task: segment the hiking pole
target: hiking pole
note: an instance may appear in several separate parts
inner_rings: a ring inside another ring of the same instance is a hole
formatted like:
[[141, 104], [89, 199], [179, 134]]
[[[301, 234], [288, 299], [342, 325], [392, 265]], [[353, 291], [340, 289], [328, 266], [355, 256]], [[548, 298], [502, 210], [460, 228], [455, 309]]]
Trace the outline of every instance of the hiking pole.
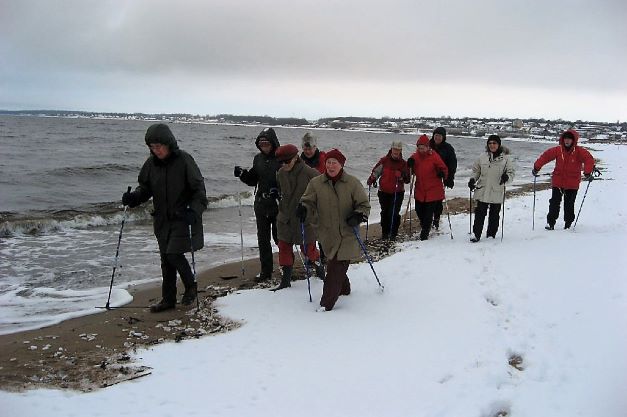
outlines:
[[412, 196], [414, 185], [414, 181], [415, 177], [413, 172], [412, 171], [410, 186], [410, 191], [409, 198], [407, 204], [403, 222], [405, 223], [407, 220], [408, 215], [409, 217], [409, 235], [411, 238], [411, 222], [412, 218], [410, 208], [411, 210], [411, 204]]
[[469, 222], [469, 234], [472, 234], [472, 193], [473, 191], [470, 187], [469, 190], [469, 215], [470, 213]]
[[[193, 244], [192, 235], [192, 227], [191, 222], [188, 226], [189, 236], [190, 245], [192, 261], [192, 266], [193, 280], [197, 287], [196, 271], [195, 266], [195, 261]], [[196, 290], [197, 312], [200, 309], [198, 295], [198, 290], [196, 287]], [[201, 218], [202, 220], [202, 216], [201, 214]]]
[[[582, 208], [589, 188], [592, 181], [588, 181], [588, 184], [585, 191], [580, 207], [577, 214], [575, 222], [573, 226], [573, 230], [574, 230], [577, 224], [578, 218], [580, 214]], [[589, 175], [594, 175], [594, 176], [598, 177], [602, 174], [601, 173], [597, 168], [594, 168], [592, 173]]]
[[244, 252], [243, 237], [243, 226], [242, 211], [241, 196], [241, 192], [238, 192], [239, 217], [240, 229], [240, 240], [241, 262], [241, 270], [242, 278], [246, 277], [245, 276]]
[[305, 231], [304, 222], [300, 221], [301, 228], [301, 232], [303, 243], [303, 252], [304, 258], [306, 262], [304, 264], [306, 272], [307, 284], [308, 285], [309, 301], [312, 302], [311, 290], [310, 281], [309, 260], [306, 253], [306, 246]]
[[502, 214], [501, 223], [502, 221], [501, 228], [501, 242], [503, 241], [504, 229], [504, 219], [505, 207], [504, 205], [505, 201], [506, 187], [504, 183], [503, 187], [503, 191], [502, 210]]
[[390, 227], [389, 234], [390, 240], [392, 237], [393, 232], [394, 228], [394, 222], [396, 211], [397, 191], [399, 178], [396, 179], [396, 180], [394, 196], [393, 201], [392, 211]]
[[[370, 205], [371, 199], [371, 185], [369, 185], [368, 188], [368, 201]], [[369, 222], [367, 219], [366, 228], [366, 237], [365, 239], [367, 243], [368, 241], [368, 236]]]
[[451, 239], [453, 239], [452, 227], [451, 224], [450, 213], [447, 199], [446, 198], [446, 193], [445, 196], [444, 200], [447, 213], [447, 215], [449, 227]]
[[537, 177], [538, 176], [534, 175], [533, 188], [533, 197], [532, 222], [532, 230], [535, 230], [535, 216], [536, 196], [536, 183]]
[[[126, 219], [127, 213], [128, 205], [124, 205], [123, 217], [119, 234], [118, 239], [115, 257], [113, 269], [111, 278], [110, 285], [107, 302], [106, 301], [105, 309], [110, 310], [110, 299], [115, 275], [118, 264], [119, 258], [119, 250], [121, 242], [122, 234]], [[128, 186], [127, 192], [131, 192], [132, 188], [131, 186]]]
[[374, 275], [379, 286], [381, 291], [384, 291], [384, 287], [381, 283], [379, 279], [373, 266], [373, 264], [365, 246], [360, 237], [359, 232], [358, 226], [353, 226], [353, 233], [354, 233], [367, 260]]

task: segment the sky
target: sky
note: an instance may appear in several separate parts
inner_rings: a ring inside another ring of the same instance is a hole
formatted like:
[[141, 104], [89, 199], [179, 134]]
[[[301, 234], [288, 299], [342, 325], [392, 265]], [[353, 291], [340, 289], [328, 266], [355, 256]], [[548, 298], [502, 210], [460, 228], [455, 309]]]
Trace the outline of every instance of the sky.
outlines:
[[350, 0], [240, 0], [182, 1], [148, 0], [64, 0], [53, 2], [42, 0], [0, 0], [0, 109], [56, 109], [121, 112], [216, 114], [225, 113], [315, 118], [334, 116], [434, 116], [535, 117], [608, 121], [627, 120], [627, 79], [623, 74], [627, 64], [627, 3], [622, 0], [540, 0], [518, 1], [484, 0], [442, 0], [438, 2]]

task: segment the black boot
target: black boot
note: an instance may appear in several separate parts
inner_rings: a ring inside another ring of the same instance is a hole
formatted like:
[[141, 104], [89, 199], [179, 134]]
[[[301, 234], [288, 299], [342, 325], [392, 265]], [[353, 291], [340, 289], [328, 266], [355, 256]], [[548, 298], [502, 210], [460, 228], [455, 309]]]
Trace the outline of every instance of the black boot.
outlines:
[[156, 313], [168, 310], [173, 309], [175, 308], [176, 302], [174, 301], [170, 301], [163, 299], [159, 302], [159, 303], [151, 305], [149, 310], [153, 313]]
[[469, 240], [471, 241], [469, 242], [476, 243], [480, 241], [480, 237], [475, 237], [477, 236], [473, 237]]
[[315, 262], [313, 263], [316, 274], [316, 276], [320, 279], [324, 281], [326, 275], [324, 266], [319, 262]]
[[191, 304], [196, 300], [197, 296], [197, 284], [198, 283], [194, 282], [187, 288], [186, 289], [183, 296], [181, 300], [181, 304], [186, 306]]
[[290, 284], [292, 273], [292, 266], [283, 266], [282, 269], [282, 278], [280, 284], [276, 287], [270, 290], [273, 291], [277, 291], [286, 288], [291, 287], [291, 282]]
[[272, 274], [271, 273], [261, 272], [261, 273], [256, 276], [255, 275], [254, 281], [258, 283], [266, 281], [270, 279]]

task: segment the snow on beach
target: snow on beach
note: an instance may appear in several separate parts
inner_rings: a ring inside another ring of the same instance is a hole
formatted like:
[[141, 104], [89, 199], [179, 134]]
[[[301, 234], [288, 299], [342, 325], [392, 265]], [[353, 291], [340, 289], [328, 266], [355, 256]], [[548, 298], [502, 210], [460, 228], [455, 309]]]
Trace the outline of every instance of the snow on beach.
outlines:
[[[0, 408], [15, 416], [165, 416], [182, 414], [192, 416], [389, 416], [492, 417], [497, 415], [538, 417], [621, 416], [627, 413], [627, 285], [624, 272], [627, 268], [627, 198], [624, 193], [627, 180], [627, 147], [595, 146], [593, 154], [604, 161], [604, 180], [592, 182], [576, 230], [564, 231], [560, 220], [552, 233], [543, 229], [550, 191], [538, 192], [536, 207], [536, 229], [531, 231], [532, 194], [506, 201], [504, 240], [483, 239], [477, 244], [468, 243], [468, 215], [452, 216], [454, 241], [445, 232], [426, 242], [401, 243], [402, 251], [373, 265], [386, 288], [381, 295], [368, 263], [352, 265], [349, 272], [354, 293], [341, 298], [333, 312], [314, 313], [322, 286], [319, 280], [312, 281], [313, 304], [308, 302], [306, 281], [294, 282], [292, 288], [275, 293], [264, 290], [240, 291], [216, 302], [222, 314], [245, 324], [233, 332], [177, 344], [165, 344], [136, 354], [138, 363], [154, 368], [150, 376], [91, 393], [36, 390], [23, 393], [0, 392]], [[583, 183], [576, 204], [577, 210], [586, 189]]]

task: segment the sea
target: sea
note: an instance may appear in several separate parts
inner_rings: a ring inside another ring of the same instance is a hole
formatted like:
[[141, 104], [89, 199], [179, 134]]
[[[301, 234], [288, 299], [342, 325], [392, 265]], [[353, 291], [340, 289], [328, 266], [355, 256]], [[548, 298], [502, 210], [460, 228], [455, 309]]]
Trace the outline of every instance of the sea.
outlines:
[[[0, 120], [0, 335], [48, 326], [73, 317], [100, 313], [107, 302], [113, 269], [117, 265], [110, 302], [111, 307], [131, 302], [128, 286], [161, 281], [158, 250], [152, 229], [149, 203], [125, 212], [120, 198], [128, 186], [136, 187], [139, 169], [150, 154], [144, 140], [145, 131], [153, 121], [1, 115]], [[210, 206], [203, 214], [205, 248], [195, 253], [196, 270], [201, 271], [223, 263], [256, 257], [258, 252], [253, 207], [254, 189], [245, 185], [232, 175], [234, 165], [250, 167], [257, 150], [253, 142], [264, 126], [224, 125], [192, 123], [169, 123], [180, 147], [192, 155], [204, 176]], [[300, 138], [308, 131], [317, 136], [319, 149], [339, 148], [347, 157], [346, 171], [365, 182], [373, 166], [389, 149], [393, 140], [405, 143], [404, 158], [413, 154], [419, 132], [404, 134], [384, 132], [310, 129], [275, 127], [281, 145], [291, 143], [300, 147]], [[467, 184], [472, 164], [485, 148], [486, 138], [448, 136], [447, 141], [455, 147], [459, 162], [454, 190], [447, 190], [447, 198], [468, 196]], [[510, 148], [517, 170], [514, 185], [532, 182], [531, 164], [549, 144], [522, 140], [512, 141], [504, 139], [503, 144]], [[372, 190], [372, 222], [379, 218], [376, 190]], [[116, 252], [121, 229], [122, 235], [116, 263]]]

